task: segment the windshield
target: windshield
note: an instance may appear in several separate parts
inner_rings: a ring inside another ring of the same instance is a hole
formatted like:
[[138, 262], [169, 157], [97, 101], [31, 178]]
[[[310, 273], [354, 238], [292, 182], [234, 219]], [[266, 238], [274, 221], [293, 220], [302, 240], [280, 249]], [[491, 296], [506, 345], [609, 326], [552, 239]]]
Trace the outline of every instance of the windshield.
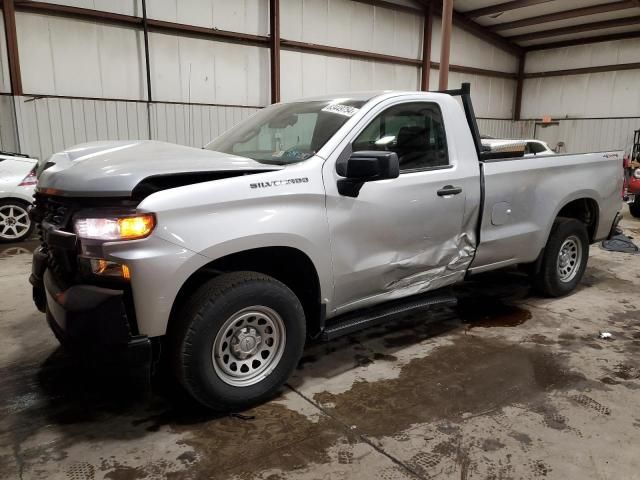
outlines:
[[307, 159], [314, 155], [366, 101], [360, 100], [339, 99], [335, 100], [300, 102], [275, 105], [267, 107], [222, 135], [205, 146], [206, 149], [250, 158], [263, 163], [283, 165], [299, 162]]

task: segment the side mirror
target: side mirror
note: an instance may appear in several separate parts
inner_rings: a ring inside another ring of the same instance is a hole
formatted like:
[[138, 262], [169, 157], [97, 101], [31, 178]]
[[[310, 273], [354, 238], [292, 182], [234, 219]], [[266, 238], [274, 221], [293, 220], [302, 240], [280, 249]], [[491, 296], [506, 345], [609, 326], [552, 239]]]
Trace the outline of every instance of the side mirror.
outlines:
[[347, 158], [338, 160], [336, 164], [336, 170], [339, 175], [346, 178], [338, 180], [337, 184], [339, 193], [346, 196], [356, 197], [365, 182], [387, 179], [397, 178], [399, 175], [399, 161], [396, 152], [378, 151], [361, 151], [353, 153]]

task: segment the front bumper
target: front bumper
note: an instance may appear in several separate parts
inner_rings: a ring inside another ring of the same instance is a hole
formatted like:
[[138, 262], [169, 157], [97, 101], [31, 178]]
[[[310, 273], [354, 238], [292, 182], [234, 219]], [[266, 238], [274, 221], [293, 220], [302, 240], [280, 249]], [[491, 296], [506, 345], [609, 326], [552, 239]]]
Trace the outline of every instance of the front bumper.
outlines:
[[124, 294], [122, 290], [104, 288], [91, 285], [75, 285], [66, 289], [62, 289], [46, 266], [46, 256], [38, 249], [34, 254], [30, 281], [33, 287], [33, 297], [37, 307], [46, 314], [48, 324], [63, 346], [71, 350], [95, 356], [106, 354], [113, 359], [130, 361], [136, 364], [151, 365], [151, 343], [148, 337], [140, 335], [132, 335], [123, 298]]

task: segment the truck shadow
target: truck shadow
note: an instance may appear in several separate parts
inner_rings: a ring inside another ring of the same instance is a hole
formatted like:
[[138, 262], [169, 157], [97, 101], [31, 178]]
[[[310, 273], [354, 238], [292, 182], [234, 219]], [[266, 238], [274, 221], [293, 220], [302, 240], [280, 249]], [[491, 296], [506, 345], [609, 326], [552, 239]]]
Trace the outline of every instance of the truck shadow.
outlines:
[[[78, 442], [83, 440], [101, 438], [134, 438], [143, 437], [165, 426], [171, 427], [204, 425], [229, 416], [213, 413], [193, 403], [176, 385], [165, 370], [148, 385], [139, 377], [126, 377], [122, 365], [90, 366], [81, 363], [58, 348], [41, 364], [21, 372], [13, 372], [8, 379], [10, 386], [5, 385], [4, 390], [15, 399], [32, 399], [14, 408], [10, 422], [20, 426], [22, 434], [35, 433], [44, 425], [55, 425], [62, 427], [67, 442]], [[479, 277], [455, 290], [460, 302], [459, 306], [409, 315], [384, 325], [365, 330], [330, 343], [311, 342], [305, 349], [305, 353], [291, 382], [294, 389], [312, 363], [315, 375], [331, 377], [374, 361], [393, 361], [398, 351], [434, 337], [443, 336], [460, 329], [497, 326], [514, 326], [526, 321], [528, 312], [512, 304], [529, 296], [529, 287], [525, 277], [516, 271]], [[237, 421], [250, 420], [255, 413], [254, 409], [244, 415], [234, 415]], [[377, 345], [375, 351], [362, 345], [373, 342]], [[259, 407], [257, 412], [270, 412]]]

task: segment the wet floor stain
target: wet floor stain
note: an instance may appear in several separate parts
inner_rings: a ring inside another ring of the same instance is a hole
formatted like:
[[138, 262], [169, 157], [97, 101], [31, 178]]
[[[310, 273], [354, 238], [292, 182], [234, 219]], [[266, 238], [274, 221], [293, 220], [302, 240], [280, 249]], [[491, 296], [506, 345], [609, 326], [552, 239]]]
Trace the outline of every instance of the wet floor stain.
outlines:
[[460, 300], [457, 311], [462, 321], [466, 323], [468, 329], [477, 328], [514, 327], [521, 325], [532, 318], [530, 311], [517, 306], [505, 303], [500, 299], [489, 297], [473, 297]]
[[506, 406], [518, 403], [529, 404], [550, 391], [578, 387], [586, 382], [584, 376], [569, 369], [560, 358], [539, 347], [531, 347], [468, 335], [458, 335], [452, 345], [440, 347], [424, 358], [415, 359], [403, 367], [398, 378], [372, 383], [364, 381], [356, 382], [350, 390], [341, 394], [319, 393], [313, 399], [322, 405], [332, 405], [331, 412], [341, 419], [357, 419], [356, 426], [360, 432], [373, 437], [390, 436], [407, 428], [412, 424], [432, 422], [437, 419], [442, 420], [461, 421], [465, 416], [500, 410]]
[[21, 255], [28, 255], [30, 256], [39, 244], [37, 240], [29, 240], [19, 243], [14, 243], [10, 244], [0, 245], [0, 259], [10, 258]]

